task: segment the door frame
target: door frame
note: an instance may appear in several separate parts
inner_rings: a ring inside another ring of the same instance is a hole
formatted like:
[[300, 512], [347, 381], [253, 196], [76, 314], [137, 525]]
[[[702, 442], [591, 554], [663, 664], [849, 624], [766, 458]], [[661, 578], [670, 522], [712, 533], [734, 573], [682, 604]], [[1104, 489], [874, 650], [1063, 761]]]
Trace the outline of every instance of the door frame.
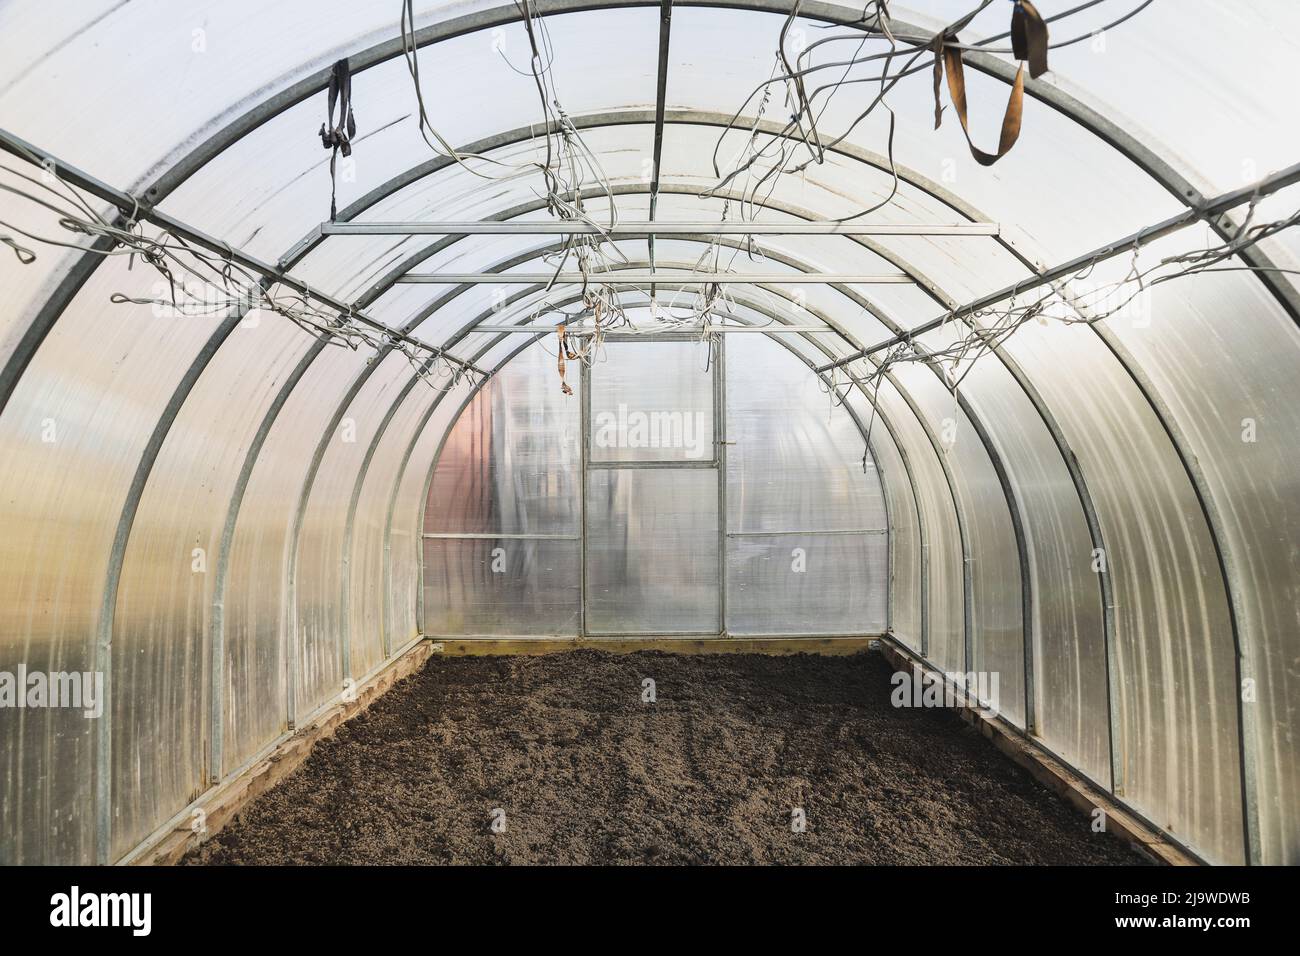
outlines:
[[[713, 334], [703, 337], [696, 333], [610, 333], [603, 338], [606, 343], [645, 342], [677, 342], [705, 344], [712, 350], [709, 371], [712, 377], [713, 457], [707, 461], [613, 462], [592, 463], [590, 455], [591, 431], [591, 369], [586, 361], [580, 362], [580, 414], [581, 446], [579, 587], [580, 595], [579, 633], [581, 637], [596, 640], [609, 640], [654, 637], [683, 638], [726, 638], [727, 590], [726, 416], [725, 335]], [[717, 489], [717, 538], [718, 609], [716, 629], [693, 631], [608, 632], [591, 630], [588, 623], [588, 475], [593, 468], [597, 470], [641, 469], [715, 470]]]

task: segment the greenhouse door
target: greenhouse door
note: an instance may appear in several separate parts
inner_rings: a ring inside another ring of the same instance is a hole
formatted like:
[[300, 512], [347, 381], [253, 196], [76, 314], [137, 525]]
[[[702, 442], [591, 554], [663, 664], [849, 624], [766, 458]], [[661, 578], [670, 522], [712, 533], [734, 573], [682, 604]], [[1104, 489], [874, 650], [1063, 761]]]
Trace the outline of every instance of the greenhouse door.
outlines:
[[719, 461], [721, 410], [720, 344], [711, 362], [709, 346], [690, 336], [609, 337], [599, 358], [584, 370], [584, 547], [583, 556], [584, 632], [592, 636], [676, 635], [716, 635], [722, 632], [723, 608], [719, 516], [722, 510]]

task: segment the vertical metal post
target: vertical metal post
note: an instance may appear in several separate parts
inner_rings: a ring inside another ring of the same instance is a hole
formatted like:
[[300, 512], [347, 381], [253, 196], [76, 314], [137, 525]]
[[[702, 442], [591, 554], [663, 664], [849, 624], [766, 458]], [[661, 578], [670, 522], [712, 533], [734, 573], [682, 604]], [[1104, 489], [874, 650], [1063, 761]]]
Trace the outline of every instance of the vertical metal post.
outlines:
[[713, 377], [715, 457], [718, 491], [717, 502], [719, 596], [719, 635], [725, 637], [727, 633], [727, 573], [728, 569], [727, 538], [727, 435], [725, 335], [712, 335], [711, 340], [714, 350]]
[[588, 534], [588, 468], [590, 456], [591, 373], [586, 360], [579, 362], [580, 442], [580, 500], [579, 505], [580, 527], [579, 584], [579, 636], [585, 639], [588, 635], [587, 602]]

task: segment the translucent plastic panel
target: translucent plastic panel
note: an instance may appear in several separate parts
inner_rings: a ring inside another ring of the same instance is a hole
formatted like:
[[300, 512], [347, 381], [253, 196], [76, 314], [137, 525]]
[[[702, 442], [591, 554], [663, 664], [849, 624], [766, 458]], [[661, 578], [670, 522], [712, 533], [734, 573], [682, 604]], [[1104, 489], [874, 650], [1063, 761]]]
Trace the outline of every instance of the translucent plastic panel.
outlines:
[[714, 376], [709, 366], [709, 350], [696, 342], [610, 342], [592, 364], [588, 378], [591, 387], [590, 460], [594, 462], [660, 462], [709, 461], [715, 458], [713, 396]]
[[817, 377], [785, 349], [762, 335], [731, 335], [726, 339], [727, 427], [728, 532], [884, 529], [885, 525], [884, 503], [874, 469], [864, 470], [864, 441], [855, 422], [845, 410], [833, 408]]
[[[223, 153], [168, 198], [163, 207], [263, 256], [279, 256], [311, 227], [330, 217], [329, 154], [320, 148], [319, 127], [325, 118], [326, 98], [324, 91], [272, 118]], [[521, 24], [502, 27], [497, 43], [489, 30], [471, 32], [427, 48], [420, 63], [424, 97], [431, 124], [460, 150], [506, 131], [543, 123], [542, 108], [527, 67], [528, 43]], [[549, 17], [546, 24], [551, 68], [548, 77], [568, 115], [612, 110], [633, 103], [653, 102], [655, 92], [657, 11], [648, 9], [615, 9]], [[352, 96], [358, 127], [352, 155], [337, 183], [339, 208], [412, 167], [437, 156], [419, 135], [414, 90], [407, 65], [399, 56], [352, 75]], [[522, 198], [534, 198], [534, 190], [543, 189], [534, 169], [517, 188]], [[465, 90], [465, 78], [473, 77], [473, 94], [446, 95], [449, 90]], [[644, 42], [608, 43], [608, 37], [645, 37]], [[485, 175], [498, 179], [504, 171], [488, 167]], [[529, 160], [535, 164], [541, 144], [529, 150]], [[398, 36], [395, 22], [389, 37]]]
[[229, 506], [236, 512], [231, 540], [220, 558], [227, 566], [223, 608], [225, 715], [222, 762], [227, 771], [243, 764], [286, 727], [290, 711], [290, 688], [296, 681], [294, 649], [286, 634], [285, 544], [292, 518], [284, 504], [300, 493], [304, 473], [311, 455], [309, 431], [324, 429], [322, 399], [340, 386], [340, 374], [359, 361], [350, 350], [329, 350], [305, 371], [296, 389], [272, 417], [269, 410], [258, 427], [267, 428], [253, 461], [243, 461], [245, 484], [234, 492]]
[[[152, 430], [184, 372], [211, 334], [217, 322], [209, 317], [180, 319], [156, 314], [148, 306], [112, 305], [110, 295], [149, 296], [157, 274], [149, 270], [128, 271], [122, 259], [103, 266], [86, 284], [31, 361], [0, 418], [0, 492], [5, 502], [5, 533], [0, 538], [0, 623], [2, 671], [96, 670], [93, 647], [103, 601], [112, 544], [128, 490]], [[93, 742], [96, 722], [64, 709], [48, 709], [0, 721], [11, 770], [5, 781], [4, 840], [8, 844], [12, 826], [24, 832], [14, 856], [27, 861], [89, 862], [92, 833]], [[163, 655], [139, 663], [141, 671], [159, 682], [110, 700], [127, 756], [134, 744], [166, 735], [166, 726], [182, 712], [202, 718], [200, 655]], [[180, 751], [166, 774], [178, 793], [202, 778], [201, 750]], [[150, 643], [145, 633], [114, 642], [114, 673], [129, 674], [133, 651]], [[135, 728], [125, 718], [133, 699], [139, 706]], [[134, 801], [139, 794], [124, 787], [116, 799]], [[10, 799], [15, 788], [25, 788], [29, 796]], [[133, 779], [127, 762], [118, 781]]]
[[[325, 442], [318, 469], [309, 489], [298, 535], [293, 594], [297, 636], [304, 672], [308, 666], [322, 675], [330, 673], [329, 657], [342, 655], [343, 677], [361, 677], [350, 651], [348, 571], [345, 567], [346, 517], [365, 453], [383, 422], [385, 414], [414, 375], [405, 356], [393, 353], [367, 368], [367, 376], [332, 432], [316, 435], [316, 442]], [[299, 705], [307, 711], [330, 700], [337, 691], [324, 682], [304, 683], [299, 685]]]
[[[10, 360], [23, 337], [74, 264], [82, 259], [80, 249], [62, 249], [29, 239], [23, 234], [47, 237], [84, 248], [92, 243], [89, 238], [57, 227], [55, 214], [48, 208], [16, 197], [6, 191], [0, 191], [0, 233], [35, 256], [35, 261], [23, 265], [8, 245], [0, 246], [0, 342], [0, 367]], [[42, 189], [48, 184], [43, 168], [5, 153], [0, 162], [0, 187], [21, 191], [47, 202], [53, 198]], [[108, 215], [104, 207], [92, 199], [89, 206], [101, 215]]]
[[873, 534], [804, 534], [729, 536], [727, 543], [727, 631], [732, 634], [875, 634], [884, 632], [888, 540], [884, 532]]
[[[426, 532], [479, 533], [578, 533], [580, 522], [580, 467], [579, 384], [575, 373], [572, 397], [561, 393], [553, 358], [537, 347], [528, 349], [488, 382], [458, 421], [441, 452], [431, 488], [425, 526]], [[525, 340], [512, 336], [516, 346]]]
[[1096, 502], [1115, 590], [1114, 675], [1121, 698], [1117, 701], [1121, 779], [1115, 783], [1125, 800], [1210, 858], [1222, 862], [1240, 861], [1242, 853], [1234, 668], [1226, 601], [1213, 547], [1193, 489], [1165, 431], [1150, 406], [1094, 330], [1082, 325], [1030, 323], [1008, 340], [1005, 348], [1026, 370], [1059, 419]]
[[427, 622], [426, 633], [437, 635], [474, 636], [552, 636], [577, 634], [580, 617], [580, 541], [541, 539], [424, 539], [424, 581]]
[[392, 620], [389, 632], [390, 647], [396, 650], [408, 639], [422, 630], [423, 589], [419, 571], [423, 558], [423, 529], [433, 462], [447, 432], [473, 392], [473, 387], [465, 380], [452, 389], [439, 395], [409, 450], [392, 505], [391, 530], [389, 536], [389, 552], [391, 564], [390, 601]]
[[617, 634], [717, 633], [719, 629], [720, 602], [717, 470], [694, 468], [653, 469], [592, 469], [588, 476], [587, 507], [587, 627], [590, 632]]
[[354, 674], [367, 675], [383, 663], [388, 649], [385, 636], [386, 598], [389, 589], [387, 535], [389, 503], [392, 499], [404, 453], [414, 438], [415, 429], [440, 393], [422, 380], [413, 383], [406, 394], [391, 411], [392, 417], [382, 426], [355, 487], [347, 569], [350, 648]]
[[[958, 364], [953, 373], [961, 379], [961, 392], [979, 416], [1001, 456], [1017, 495], [1026, 537], [1031, 588], [1035, 733], [1052, 749], [1103, 786], [1109, 786], [1110, 768], [1107, 676], [1101, 577], [1092, 568], [1092, 542], [1079, 494], [1045, 420], [1007, 368], [995, 354], [987, 354], [976, 361]], [[929, 348], [947, 347], [956, 331], [945, 329], [922, 339]]]
[[918, 421], [891, 383], [881, 383], [877, 399], [881, 413], [877, 426], [889, 429], [914, 478], [926, 539], [922, 552], [922, 578], [926, 591], [925, 630], [921, 637], [927, 657], [943, 670], [955, 672], [965, 672], [965, 628], [966, 604], [964, 544], [954, 497], [935, 450]]
[[895, 379], [906, 388], [949, 461], [955, 489], [966, 516], [973, 593], [971, 658], [967, 670], [1000, 674], [1000, 714], [1021, 726], [1024, 718], [1024, 669], [1020, 564], [1007, 501], [990, 457], [998, 449], [987, 447], [972, 423], [931, 369], [918, 364], [905, 364], [894, 370]]
[[889, 542], [890, 588], [888, 600], [889, 627], [894, 636], [919, 653], [923, 631], [922, 605], [924, 597], [923, 582], [921, 519], [913, 486], [913, 479], [889, 429], [879, 419], [860, 391], [854, 389], [848, 393], [846, 404], [855, 412], [857, 421], [870, 438], [872, 458], [887, 504]]
[[[397, 36], [398, 6], [386, 3], [361, 5], [334, 0], [269, 4], [255, 0], [233, 0], [216, 5], [197, 0], [150, 0], [128, 3], [103, 0], [67, 5], [21, 0], [1, 7], [0, 110], [7, 128], [124, 188], [143, 179], [150, 170], [165, 167], [220, 125], [218, 119], [247, 108], [302, 76], [327, 68], [337, 58]], [[419, 24], [428, 11], [446, 7], [445, 0], [415, 3]]]
[[[291, 683], [291, 712], [302, 720], [318, 705], [342, 689], [341, 632], [338, 620], [322, 621], [309, 632], [297, 627], [289, 576], [289, 534], [312, 459], [349, 384], [366, 364], [366, 352], [327, 347], [318, 355], [279, 413], [256, 462], [240, 511], [227, 600], [236, 603], [236, 613], [248, 614], [249, 627], [266, 628], [279, 619], [288, 627]], [[298, 564], [300, 583], [306, 583], [308, 599], [327, 585], [316, 576], [329, 572], [326, 555], [316, 551], [316, 562]], [[338, 585], [335, 577], [333, 605], [337, 614]], [[309, 535], [315, 538], [317, 526], [313, 520]], [[334, 562], [341, 561], [341, 549]], [[249, 535], [242, 545], [239, 538]]]
[[[1104, 115], [1128, 127], [1143, 143], [1156, 145], [1161, 155], [1189, 165], [1194, 179], [1217, 192], [1234, 189], [1294, 162], [1299, 146], [1288, 65], [1300, 52], [1300, 7], [1287, 0], [1255, 0], [1248, 4], [1224, 4], [1208, 0], [1184, 0], [1175, 4], [1151, 3], [1137, 16], [1094, 39], [1052, 52], [1049, 82], [1079, 91]], [[1125, 12], [1121, 6], [1105, 4], [1060, 26], [1061, 35], [1086, 35]], [[1206, 51], [1213, 55], [1171, 56], [1171, 50]]]
[[[934, 98], [929, 69], [922, 69], [893, 86], [888, 98], [897, 122], [893, 155], [904, 165], [951, 187], [996, 221], [1015, 224], [1055, 261], [1077, 254], [1160, 219], [1178, 209], [1178, 202], [1114, 149], [1049, 106], [1026, 95], [1021, 136], [1015, 148], [991, 170], [975, 163], [950, 108], [940, 131], [933, 130]], [[667, 106], [732, 115], [767, 78], [785, 16], [709, 9], [675, 10]], [[987, 143], [1007, 100], [1009, 85], [967, 68], [966, 79], [974, 137]], [[818, 125], [830, 135], [845, 130], [866, 107], [876, 90], [872, 83], [847, 84], [828, 104]], [[883, 153], [889, 138], [889, 114], [879, 108], [849, 136], [849, 141]], [[725, 140], [718, 156], [725, 163], [738, 153], [750, 132], [744, 127]], [[955, 261], [941, 280], [950, 285], [957, 271], [966, 269], [974, 283], [982, 260]], [[828, 34], [814, 21], [799, 20], [792, 26], [811, 42]], [[843, 201], [841, 216], [861, 211], [868, 205], [852, 194]], [[850, 44], [831, 45], [817, 63], [845, 54]], [[906, 22], [906, 9], [890, 7], [900, 25]], [[1097, 215], [1096, 196], [1105, 196], [1105, 215]], [[1009, 14], [991, 15], [1005, 31]], [[782, 112], [768, 107], [767, 118], [784, 120]], [[847, 20], [860, 16], [861, 10], [844, 7]], [[844, 71], [823, 71], [819, 76], [838, 79]], [[846, 74], [850, 80], [869, 74], [859, 69]], [[745, 110], [755, 113], [761, 92]], [[1113, 56], [1103, 63], [1115, 73]], [[878, 74], [878, 60], [869, 65]]]
[[[1201, 472], [1216, 509], [1223, 551], [1235, 576], [1237, 623], [1248, 675], [1254, 680], [1254, 700], [1244, 705], [1255, 722], [1257, 786], [1262, 862], [1276, 864], [1300, 863], [1300, 824], [1294, 811], [1300, 798], [1300, 767], [1294, 742], [1300, 739], [1300, 711], [1293, 704], [1300, 692], [1294, 663], [1300, 656], [1300, 640], [1295, 624], [1300, 598], [1300, 522], [1294, 506], [1300, 499], [1300, 478], [1296, 466], [1296, 450], [1300, 445], [1300, 416], [1295, 399], [1295, 366], [1300, 354], [1300, 331], [1248, 272], [1212, 272], [1154, 286], [1135, 319], [1108, 321], [1107, 326], [1146, 371], [1171, 410]], [[1205, 237], [1195, 228], [1144, 250], [1142, 267], [1199, 246]], [[1218, 661], [1228, 657], [1231, 634], [1214, 632]]]
[[[222, 640], [218, 657], [211, 656], [216, 609], [224, 606], [224, 595], [217, 595], [223, 533], [231, 499], [256, 432], [283, 381], [299, 360], [309, 339], [301, 330], [279, 318], [252, 312], [224, 340], [187, 397], [158, 454], [138, 506], [122, 565], [114, 627], [124, 662], [114, 696], [129, 699], [117, 785], [124, 794], [139, 794], [115, 816], [114, 842], [123, 853], [185, 805], [222, 767], [212, 766], [210, 711], [213, 691], [221, 694], [216, 713], [232, 737], [234, 760], [222, 759], [229, 770], [283, 729], [283, 652], [278, 640], [251, 645], [246, 632], [235, 631], [230, 642]], [[190, 766], [205, 775], [176, 779], [178, 769]], [[239, 681], [212, 680], [214, 665]]]

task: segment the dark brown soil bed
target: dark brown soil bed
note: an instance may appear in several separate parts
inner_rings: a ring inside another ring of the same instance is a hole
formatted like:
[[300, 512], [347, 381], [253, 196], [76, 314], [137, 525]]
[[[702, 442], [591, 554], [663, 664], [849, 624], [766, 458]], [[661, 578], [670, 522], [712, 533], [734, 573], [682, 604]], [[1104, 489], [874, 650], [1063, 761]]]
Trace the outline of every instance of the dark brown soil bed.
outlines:
[[[1113, 835], [1092, 833], [1089, 820], [1040, 785], [951, 712], [891, 707], [890, 667], [881, 656], [677, 655], [653, 651], [624, 655], [583, 650], [540, 657], [437, 657], [316, 748], [305, 764], [187, 859], [187, 863], [422, 864], [582, 864], [621, 863], [1118, 864], [1142, 861]], [[642, 702], [645, 678], [654, 679], [657, 702]], [[791, 831], [795, 807], [806, 814], [805, 832]], [[492, 823], [504, 811], [505, 831], [493, 832]]]

